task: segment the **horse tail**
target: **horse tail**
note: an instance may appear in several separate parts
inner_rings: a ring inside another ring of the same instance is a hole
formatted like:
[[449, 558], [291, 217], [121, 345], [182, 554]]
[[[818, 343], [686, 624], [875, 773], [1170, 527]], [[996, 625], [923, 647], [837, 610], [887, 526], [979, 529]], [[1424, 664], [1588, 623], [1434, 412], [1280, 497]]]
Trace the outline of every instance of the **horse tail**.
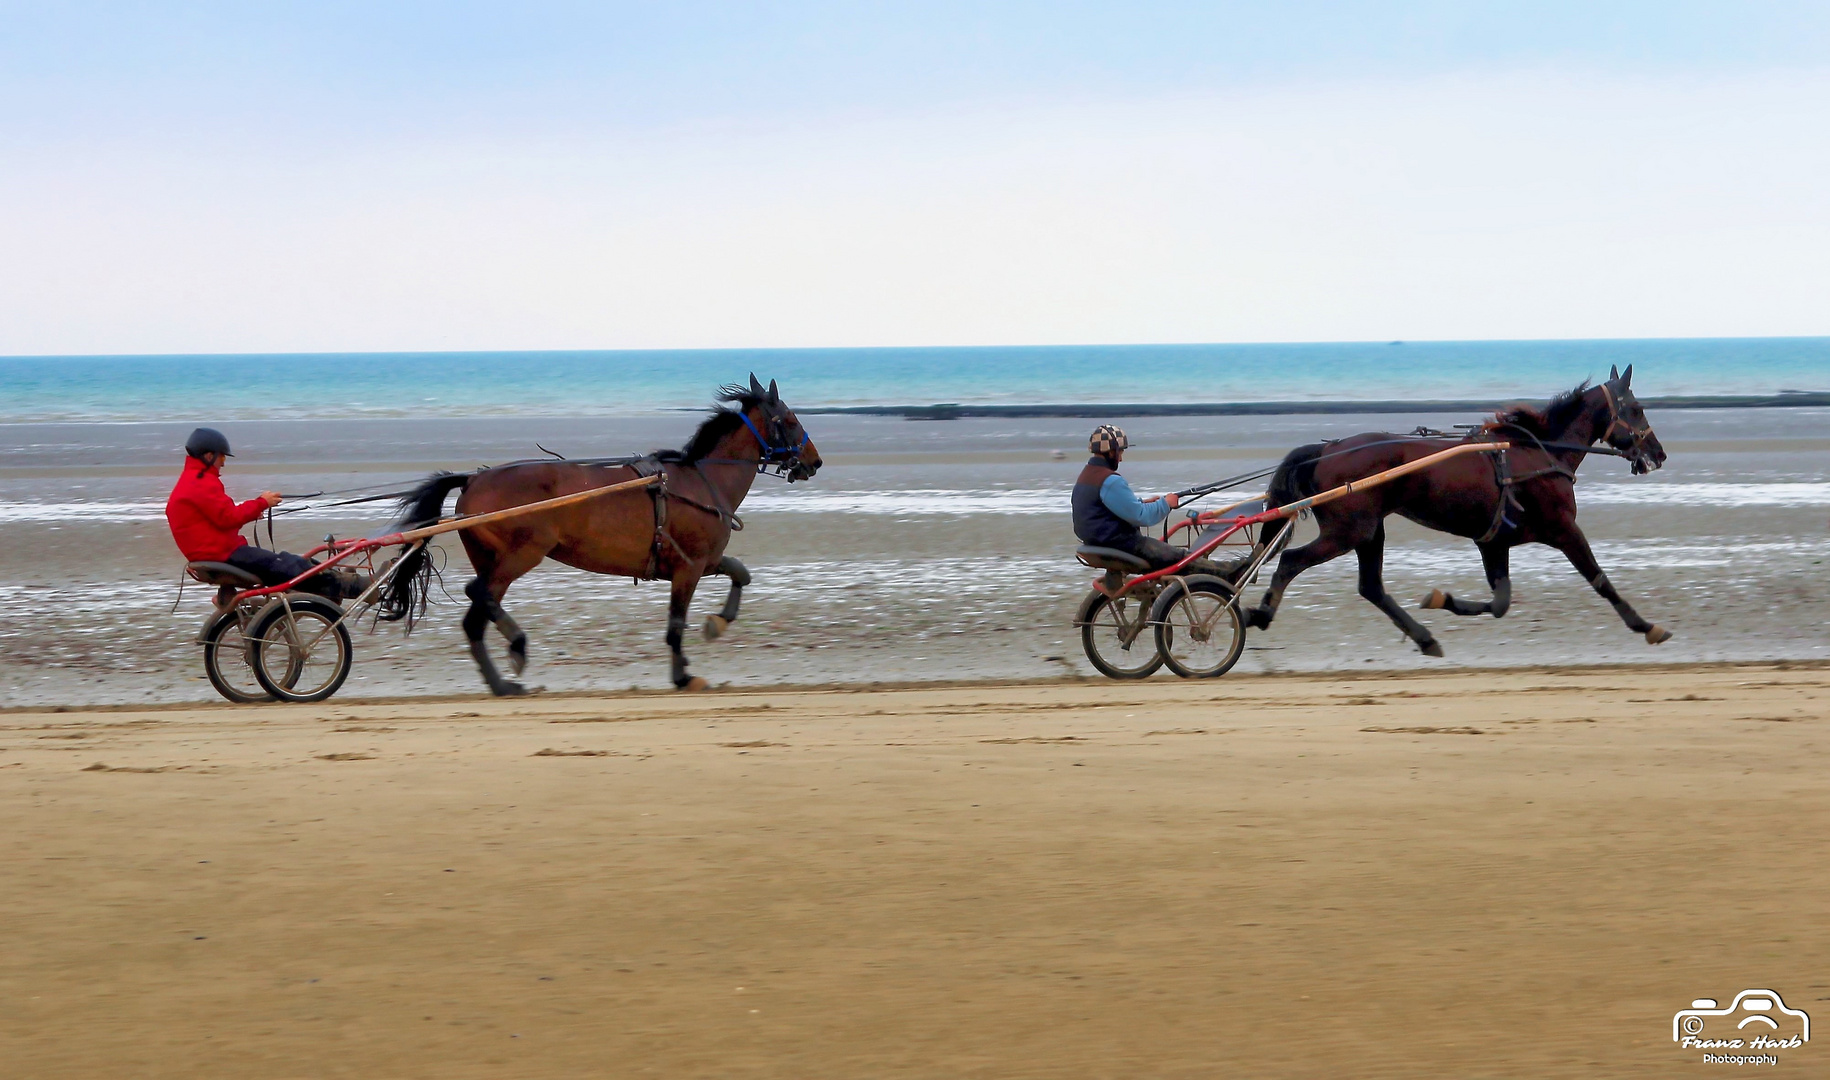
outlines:
[[[378, 618], [384, 621], [406, 621], [409, 634], [427, 606], [431, 581], [436, 572], [431, 560], [429, 544], [423, 543], [411, 549], [389, 581], [379, 601]], [[444, 502], [453, 490], [463, 489], [475, 474], [440, 472], [434, 474], [402, 497], [399, 504], [398, 528], [402, 530], [433, 524], [442, 516]]]
[[1314, 443], [1297, 447], [1288, 453], [1275, 470], [1268, 491], [1267, 504], [1271, 507], [1278, 507], [1316, 493], [1315, 474], [1317, 465], [1326, 448], [1326, 443]]
[[451, 491], [464, 489], [476, 473], [437, 472], [406, 493], [399, 501], [397, 527], [403, 530], [433, 524], [442, 516], [444, 503]]

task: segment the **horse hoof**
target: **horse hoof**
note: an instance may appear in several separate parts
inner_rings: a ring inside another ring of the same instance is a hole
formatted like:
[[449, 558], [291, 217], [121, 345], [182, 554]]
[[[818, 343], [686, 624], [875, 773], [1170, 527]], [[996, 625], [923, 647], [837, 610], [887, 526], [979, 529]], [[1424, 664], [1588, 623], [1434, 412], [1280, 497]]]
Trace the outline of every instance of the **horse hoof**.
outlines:
[[1272, 621], [1271, 613], [1263, 607], [1256, 607], [1249, 610], [1246, 614], [1246, 623], [1249, 628], [1267, 631]]
[[718, 615], [707, 615], [702, 629], [703, 639], [708, 643], [716, 640], [723, 635], [730, 625], [729, 621]]
[[1420, 608], [1428, 610], [1438, 610], [1448, 607], [1448, 595], [1439, 589], [1433, 589], [1420, 603]]
[[1671, 632], [1654, 624], [1644, 635], [1648, 644], [1657, 645], [1669, 640], [1673, 636]]
[[511, 651], [508, 660], [511, 674], [518, 677], [523, 673], [527, 663], [526, 653]]
[[491, 689], [495, 696], [504, 697], [525, 696], [528, 692], [525, 687], [518, 683], [510, 682], [504, 682], [498, 685], [492, 685]]
[[1431, 640], [1421, 645], [1421, 650], [1424, 655], [1439, 658], [1443, 657], [1445, 654], [1439, 642], [1435, 640]]
[[695, 692], [706, 691], [709, 687], [709, 683], [703, 677], [693, 676], [684, 683], [678, 685], [677, 689], [683, 692]]

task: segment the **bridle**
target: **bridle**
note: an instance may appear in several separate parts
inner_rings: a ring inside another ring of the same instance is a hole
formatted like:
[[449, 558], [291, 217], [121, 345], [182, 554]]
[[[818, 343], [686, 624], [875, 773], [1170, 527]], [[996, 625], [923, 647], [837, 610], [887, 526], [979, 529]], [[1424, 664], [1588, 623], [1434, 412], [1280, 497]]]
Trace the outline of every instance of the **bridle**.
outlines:
[[1599, 437], [1600, 441], [1613, 445], [1613, 438], [1616, 430], [1623, 430], [1631, 440], [1627, 453], [1636, 472], [1647, 472], [1645, 445], [1646, 440], [1653, 434], [1649, 423], [1636, 427], [1621, 416], [1611, 384], [1603, 382], [1600, 386], [1609, 410], [1609, 424]]
[[798, 440], [790, 444], [783, 419], [772, 410], [767, 410], [770, 436], [766, 437], [749, 418], [746, 410], [737, 414], [756, 439], [762, 455], [757, 464], [758, 474], [773, 469], [776, 473], [793, 479], [802, 467], [798, 457], [810, 440], [803, 426]]

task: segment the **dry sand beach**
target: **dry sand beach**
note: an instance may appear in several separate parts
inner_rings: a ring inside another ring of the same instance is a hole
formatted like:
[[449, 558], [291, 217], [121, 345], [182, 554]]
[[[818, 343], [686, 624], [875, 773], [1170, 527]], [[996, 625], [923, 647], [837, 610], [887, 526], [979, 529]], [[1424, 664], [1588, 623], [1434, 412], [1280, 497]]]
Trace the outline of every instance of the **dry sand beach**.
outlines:
[[[0, 956], [0, 1060], [8, 1077], [971, 1077], [1672, 1076], [1701, 1065], [1671, 1042], [1672, 1013], [1694, 998], [1769, 986], [1794, 1006], [1830, 1017], [1823, 827], [1830, 806], [1829, 669], [1769, 664], [1226, 678], [1216, 683], [1065, 681], [922, 688], [338, 702], [312, 707], [13, 710], [0, 716], [7, 948]], [[1825, 1050], [1807, 1044], [1779, 1071], [1818, 1074]]]

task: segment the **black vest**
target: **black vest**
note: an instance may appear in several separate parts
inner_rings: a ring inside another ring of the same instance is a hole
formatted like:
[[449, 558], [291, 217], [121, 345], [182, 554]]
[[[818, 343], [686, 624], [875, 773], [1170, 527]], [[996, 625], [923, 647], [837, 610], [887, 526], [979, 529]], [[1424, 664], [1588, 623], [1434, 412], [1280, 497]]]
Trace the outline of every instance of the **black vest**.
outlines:
[[1114, 514], [1104, 503], [1100, 495], [1103, 482], [1117, 471], [1106, 465], [1104, 457], [1093, 456], [1077, 479], [1072, 492], [1073, 519], [1076, 535], [1085, 544], [1118, 548], [1128, 550], [1141, 533], [1138, 528]]

